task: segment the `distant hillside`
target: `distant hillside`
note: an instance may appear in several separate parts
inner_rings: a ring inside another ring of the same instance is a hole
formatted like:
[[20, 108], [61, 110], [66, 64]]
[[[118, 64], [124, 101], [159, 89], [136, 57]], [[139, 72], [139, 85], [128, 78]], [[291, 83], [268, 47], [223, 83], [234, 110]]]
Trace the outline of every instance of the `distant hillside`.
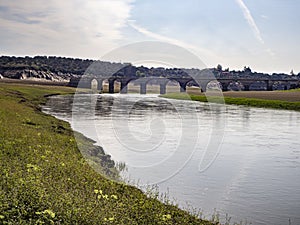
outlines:
[[[27, 56], [23, 57], [0, 56], [0, 79], [4, 77], [14, 79], [43, 79], [53, 81], [68, 81], [73, 77], [77, 77], [83, 75], [87, 70], [91, 64], [95, 62], [95, 60], [49, 56], [39, 56], [31, 57]], [[129, 63], [125, 64], [97, 61], [101, 68], [106, 71], [116, 71], [112, 68], [117, 65], [118, 67], [123, 68], [115, 74], [123, 76], [134, 74], [141, 77], [146, 76], [159, 76], [168, 77], [169, 75], [174, 76], [179, 76], [181, 77], [190, 74], [198, 73], [200, 68], [192, 69], [187, 69], [171, 68], [167, 69], [163, 68], [148, 68], [143, 66], [137, 67], [133, 66]], [[297, 75], [293, 73], [292, 74], [276, 73], [270, 74], [254, 72], [249, 68], [245, 66], [243, 70], [237, 71], [230, 71], [228, 68], [223, 70], [221, 65], [219, 65], [215, 68], [210, 69], [216, 78], [231, 78], [233, 79], [242, 77], [245, 78], [251, 78], [256, 79], [260, 78], [273, 79], [286, 79], [286, 78], [298, 80], [300, 79], [300, 73]]]
[[7, 69], [18, 69], [22, 70], [26, 69], [33, 70], [50, 71], [54, 73], [58, 73], [59, 72], [64, 73], [79, 74], [83, 74], [86, 69], [93, 63], [93, 60], [86, 60], [74, 58], [69, 58], [52, 56], [46, 57], [48, 56], [22, 57], [18, 57], [0, 56], [0, 68], [1, 72]]
[[18, 57], [0, 56], [0, 74], [4, 77], [15, 79], [20, 79], [37, 78], [49, 80], [66, 80], [70, 79], [73, 75], [79, 75], [83, 74], [86, 69], [93, 63], [93, 60], [87, 60], [68, 58], [63, 57], [47, 56], [24, 57]]

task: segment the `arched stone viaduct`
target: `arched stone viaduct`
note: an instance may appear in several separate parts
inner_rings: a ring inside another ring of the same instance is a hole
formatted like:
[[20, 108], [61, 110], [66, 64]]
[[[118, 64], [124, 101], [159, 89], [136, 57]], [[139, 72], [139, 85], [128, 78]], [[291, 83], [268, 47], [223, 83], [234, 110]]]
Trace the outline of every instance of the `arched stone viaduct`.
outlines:
[[97, 80], [97, 90], [101, 91], [103, 88], [103, 84], [104, 80], [108, 80], [109, 89], [109, 93], [114, 93], [114, 89], [115, 81], [120, 82], [120, 93], [126, 94], [128, 91], [128, 84], [133, 81], [140, 86], [140, 94], [147, 94], [147, 85], [150, 81], [154, 80], [160, 87], [160, 94], [166, 94], [166, 88], [168, 81], [177, 81], [180, 87], [180, 92], [186, 92], [187, 84], [191, 82], [197, 83], [201, 89], [202, 92], [206, 92], [208, 84], [213, 81], [220, 83], [222, 87], [222, 91], [227, 91], [228, 85], [233, 82], [238, 82], [244, 86], [244, 91], [248, 91], [252, 83], [259, 82], [264, 82], [266, 86], [268, 91], [273, 91], [273, 85], [277, 82], [283, 84], [285, 90], [292, 88], [300, 88], [300, 81], [292, 79], [261, 79], [239, 78], [213, 78], [211, 77], [207, 78], [203, 77], [199, 78], [185, 77], [178, 77], [174, 76], [164, 77], [138, 77], [134, 76], [128, 77], [124, 76], [120, 77], [116, 76], [112, 76], [107, 79], [107, 78], [100, 76], [84, 76], [81, 78], [72, 78], [69, 83], [69, 86], [83, 88], [91, 89], [93, 80]]

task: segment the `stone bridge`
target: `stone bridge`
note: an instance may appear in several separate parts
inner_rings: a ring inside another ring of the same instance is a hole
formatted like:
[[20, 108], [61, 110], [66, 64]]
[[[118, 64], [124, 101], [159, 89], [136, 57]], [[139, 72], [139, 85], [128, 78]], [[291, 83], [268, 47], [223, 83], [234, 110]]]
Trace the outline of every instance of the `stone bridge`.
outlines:
[[272, 91], [274, 83], [279, 83], [284, 86], [285, 90], [293, 88], [300, 88], [300, 80], [290, 79], [268, 79], [264, 78], [260, 79], [248, 78], [215, 78], [211, 76], [203, 77], [198, 77], [194, 78], [190, 76], [182, 77], [175, 76], [159, 77], [154, 76], [152, 77], [123, 76], [111, 76], [108, 78], [101, 76], [85, 76], [85, 75], [80, 78], [72, 78], [69, 83], [69, 86], [83, 88], [91, 89], [93, 80], [97, 80], [97, 90], [101, 91], [103, 88], [103, 82], [106, 80], [109, 86], [109, 93], [114, 93], [115, 80], [120, 83], [120, 93], [126, 94], [128, 91], [128, 85], [130, 82], [134, 82], [140, 86], [140, 94], [147, 94], [147, 84], [151, 81], [155, 81], [160, 87], [160, 94], [166, 94], [166, 88], [168, 81], [175, 81], [179, 84], [180, 88], [180, 92], [186, 92], [187, 85], [190, 83], [195, 84], [200, 87], [202, 92], [206, 92], [209, 83], [213, 82], [217, 82], [221, 85], [222, 91], [228, 91], [228, 86], [232, 83], [237, 82], [243, 86], [245, 91], [249, 91], [251, 85], [257, 82], [264, 83], [267, 91]]

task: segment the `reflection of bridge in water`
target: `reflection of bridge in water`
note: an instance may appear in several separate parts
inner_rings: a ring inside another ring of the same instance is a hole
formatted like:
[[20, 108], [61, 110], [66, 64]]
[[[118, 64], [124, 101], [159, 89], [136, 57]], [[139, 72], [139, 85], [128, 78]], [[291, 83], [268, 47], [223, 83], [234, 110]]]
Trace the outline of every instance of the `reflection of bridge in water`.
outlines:
[[92, 89], [92, 83], [95, 79], [97, 82], [97, 90], [103, 90], [103, 82], [107, 80], [109, 88], [108, 89], [109, 93], [114, 93], [114, 87], [116, 81], [120, 83], [120, 93], [126, 94], [128, 91], [128, 87], [129, 83], [134, 82], [135, 84], [140, 86], [140, 94], [147, 94], [147, 85], [150, 81], [155, 83], [160, 86], [160, 94], [165, 94], [168, 82], [174, 81], [178, 83], [180, 87], [180, 92], [186, 92], [187, 86], [190, 83], [199, 86], [202, 92], [206, 92], [210, 83], [215, 82], [219, 82], [222, 91], [227, 91], [230, 84], [237, 82], [242, 85], [244, 91], [249, 91], [251, 86], [256, 83], [264, 84], [266, 90], [272, 91], [275, 84], [279, 84], [284, 86], [284, 90], [300, 87], [300, 80], [290, 79], [270, 79], [262, 78], [264, 79], [244, 78], [225, 78], [203, 77], [198, 77], [194, 78], [189, 76], [181, 77], [176, 76], [160, 77], [154, 77], [122, 76], [112, 76], [108, 78], [101, 76], [87, 76], [85, 75], [80, 78], [72, 78], [70, 81], [69, 86], [83, 88]]

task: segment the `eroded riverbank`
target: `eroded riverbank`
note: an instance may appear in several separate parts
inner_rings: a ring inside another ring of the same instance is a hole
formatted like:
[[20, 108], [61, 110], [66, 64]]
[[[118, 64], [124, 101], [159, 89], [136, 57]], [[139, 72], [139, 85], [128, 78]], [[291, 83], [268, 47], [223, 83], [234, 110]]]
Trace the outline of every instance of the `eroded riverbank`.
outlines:
[[1, 162], [0, 169], [1, 173], [0, 200], [0, 223], [23, 224], [49, 223], [70, 224], [202, 224], [211, 224], [171, 205], [166, 205], [153, 198], [149, 198], [137, 188], [109, 180], [89, 166], [78, 149], [78, 145], [90, 144], [94, 142], [80, 142], [73, 136], [73, 132], [69, 124], [41, 112], [39, 105], [47, 101], [43, 96], [56, 93], [72, 93], [74, 89], [59, 87], [34, 86], [7, 84], [0, 84], [0, 130]]

